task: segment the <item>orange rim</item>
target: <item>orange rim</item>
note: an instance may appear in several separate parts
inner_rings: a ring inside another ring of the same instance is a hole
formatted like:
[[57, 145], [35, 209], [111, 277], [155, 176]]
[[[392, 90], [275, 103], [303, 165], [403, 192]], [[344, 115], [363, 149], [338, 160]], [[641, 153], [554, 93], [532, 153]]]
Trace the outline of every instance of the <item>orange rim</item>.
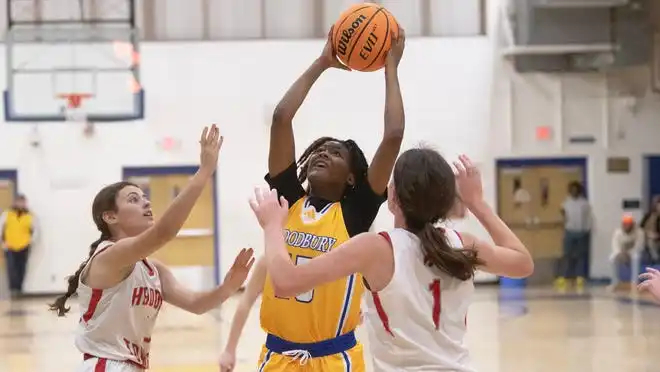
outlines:
[[79, 108], [83, 101], [83, 100], [91, 98], [93, 94], [83, 93], [65, 93], [56, 95], [58, 98], [66, 100], [68, 108]]

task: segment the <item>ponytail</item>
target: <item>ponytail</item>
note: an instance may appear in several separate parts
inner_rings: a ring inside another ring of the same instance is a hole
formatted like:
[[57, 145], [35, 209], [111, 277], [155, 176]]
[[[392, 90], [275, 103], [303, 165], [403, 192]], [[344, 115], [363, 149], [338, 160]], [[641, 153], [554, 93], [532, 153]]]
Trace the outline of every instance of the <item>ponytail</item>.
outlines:
[[483, 262], [478, 259], [476, 250], [470, 249], [456, 249], [450, 246], [442, 229], [437, 228], [431, 223], [428, 222], [423, 224], [418, 224], [419, 229], [413, 229], [413, 233], [420, 239], [425, 262], [429, 266], [433, 266], [455, 278], [465, 281], [474, 277], [476, 267]]
[[49, 305], [50, 311], [56, 312], [58, 317], [63, 317], [70, 311], [70, 307], [65, 306], [68, 299], [74, 295], [77, 291], [81, 274], [98, 247], [103, 241], [109, 239], [103, 232], [99, 238], [91, 244], [88, 258], [84, 261], [81, 264], [75, 273], [67, 278], [68, 285], [67, 292], [63, 295], [57, 298], [55, 302]]

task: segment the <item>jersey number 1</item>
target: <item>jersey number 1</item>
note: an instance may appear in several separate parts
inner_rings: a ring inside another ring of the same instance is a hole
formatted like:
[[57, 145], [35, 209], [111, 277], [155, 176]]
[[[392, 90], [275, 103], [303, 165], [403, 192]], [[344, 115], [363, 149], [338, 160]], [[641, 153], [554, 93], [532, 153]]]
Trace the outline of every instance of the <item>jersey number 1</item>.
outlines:
[[436, 279], [429, 286], [429, 290], [431, 291], [433, 298], [433, 305], [432, 316], [435, 327], [438, 331], [440, 323], [441, 305], [441, 292], [440, 281]]
[[[295, 297], [296, 301], [304, 303], [311, 303], [313, 299], [314, 294], [314, 290], [312, 288], [312, 290], [301, 294]], [[309, 257], [301, 256], [297, 255], [295, 259], [295, 265], [303, 264], [304, 263], [313, 258]], [[289, 299], [287, 298], [277, 297], [283, 299]], [[290, 255], [289, 253], [290, 257], [292, 257], [291, 253]]]

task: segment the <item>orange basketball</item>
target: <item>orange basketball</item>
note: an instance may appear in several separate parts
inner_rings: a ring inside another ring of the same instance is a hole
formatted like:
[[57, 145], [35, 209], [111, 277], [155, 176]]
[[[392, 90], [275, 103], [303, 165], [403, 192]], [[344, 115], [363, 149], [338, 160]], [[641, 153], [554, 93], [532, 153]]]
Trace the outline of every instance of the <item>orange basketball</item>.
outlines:
[[381, 69], [385, 64], [386, 55], [390, 48], [392, 36], [396, 36], [398, 32], [398, 25], [396, 20], [390, 12], [380, 5], [369, 3], [362, 3], [354, 5], [342, 13], [333, 27], [332, 42], [339, 60], [352, 69], [366, 72]]

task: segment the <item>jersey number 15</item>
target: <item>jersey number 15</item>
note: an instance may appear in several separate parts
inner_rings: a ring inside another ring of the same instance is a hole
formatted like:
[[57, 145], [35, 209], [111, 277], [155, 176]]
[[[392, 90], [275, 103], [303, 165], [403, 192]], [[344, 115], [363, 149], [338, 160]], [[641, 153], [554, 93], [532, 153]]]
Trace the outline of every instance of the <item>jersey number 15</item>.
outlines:
[[[296, 301], [304, 303], [311, 303], [313, 299], [314, 294], [314, 290], [312, 288], [312, 290], [301, 294], [295, 297]], [[313, 258], [309, 257], [297, 255], [295, 258], [295, 265], [299, 265], [304, 263]], [[276, 298], [288, 300], [290, 298], [282, 297], [278, 297]], [[289, 254], [292, 259], [293, 261], [293, 255]]]

